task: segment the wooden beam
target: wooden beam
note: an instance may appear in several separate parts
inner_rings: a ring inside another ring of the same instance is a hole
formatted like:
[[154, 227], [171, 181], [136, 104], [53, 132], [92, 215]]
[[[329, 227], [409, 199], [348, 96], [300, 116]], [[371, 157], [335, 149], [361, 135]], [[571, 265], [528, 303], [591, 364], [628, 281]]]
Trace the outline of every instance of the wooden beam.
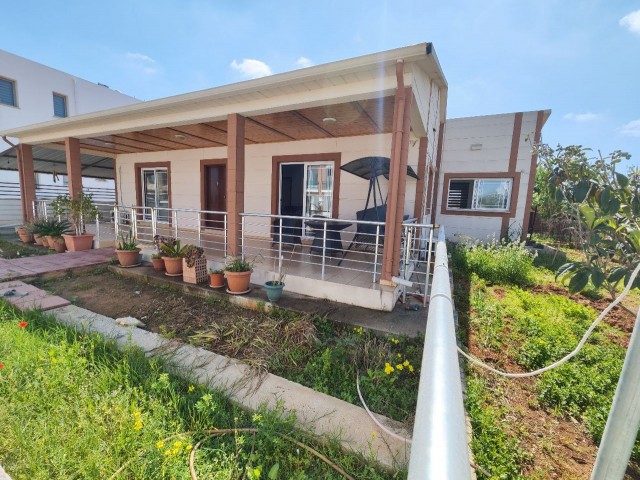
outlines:
[[29, 221], [33, 218], [33, 203], [36, 198], [36, 193], [35, 176], [32, 149], [32, 145], [23, 144], [18, 145], [17, 161], [19, 174], [21, 194], [21, 201], [23, 220], [25, 223]]
[[244, 211], [244, 190], [245, 168], [245, 147], [244, 138], [245, 118], [238, 114], [228, 114], [227, 151], [227, 226], [228, 254], [234, 256], [238, 256], [242, 254], [242, 232], [241, 225], [242, 219], [241, 215]]
[[69, 194], [71, 198], [77, 198], [82, 191], [82, 168], [80, 154], [80, 142], [77, 138], [67, 137], [65, 140], [65, 147], [67, 166], [67, 173]]
[[417, 181], [416, 188], [414, 206], [414, 212], [413, 214], [418, 223], [422, 223], [422, 218], [425, 207], [426, 209], [425, 194], [425, 185], [428, 181], [428, 172], [426, 167], [427, 159], [427, 153], [428, 139], [426, 136], [420, 138], [419, 142], [418, 161], [418, 170], [417, 174], [419, 178]]

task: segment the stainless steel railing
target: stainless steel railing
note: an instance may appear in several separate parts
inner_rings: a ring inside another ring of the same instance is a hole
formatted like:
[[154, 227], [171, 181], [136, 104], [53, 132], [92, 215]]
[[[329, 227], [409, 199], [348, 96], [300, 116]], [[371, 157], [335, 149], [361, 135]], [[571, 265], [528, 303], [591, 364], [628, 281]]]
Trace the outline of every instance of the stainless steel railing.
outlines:
[[438, 235], [424, 347], [412, 444], [408, 479], [413, 480], [462, 480], [473, 478], [470, 464], [460, 370], [458, 360], [452, 298], [444, 230], [441, 226]]

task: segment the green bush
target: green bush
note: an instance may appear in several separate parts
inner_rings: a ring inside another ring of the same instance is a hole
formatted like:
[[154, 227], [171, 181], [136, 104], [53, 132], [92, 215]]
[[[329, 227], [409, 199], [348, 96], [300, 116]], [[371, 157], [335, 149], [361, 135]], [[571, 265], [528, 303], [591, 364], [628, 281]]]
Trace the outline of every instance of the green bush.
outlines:
[[511, 242], [494, 242], [486, 244], [475, 244], [471, 246], [458, 246], [452, 250], [452, 263], [454, 267], [468, 273], [475, 273], [481, 278], [492, 284], [500, 284], [524, 286], [531, 284], [531, 275], [533, 271], [533, 254], [527, 251], [524, 244]]

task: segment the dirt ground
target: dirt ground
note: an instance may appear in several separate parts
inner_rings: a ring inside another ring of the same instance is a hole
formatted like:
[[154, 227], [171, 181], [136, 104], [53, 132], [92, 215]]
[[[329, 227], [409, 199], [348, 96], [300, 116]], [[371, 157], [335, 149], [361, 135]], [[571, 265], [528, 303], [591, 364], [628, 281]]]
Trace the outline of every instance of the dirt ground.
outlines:
[[[498, 403], [506, 406], [508, 412], [507, 417], [510, 433], [520, 440], [520, 444], [531, 457], [531, 462], [526, 466], [525, 475], [532, 478], [570, 479], [589, 479], [595, 461], [597, 448], [585, 426], [573, 418], [559, 415], [549, 409], [541, 407], [536, 400], [535, 378], [515, 379], [503, 379], [484, 371], [478, 373], [489, 382], [493, 391], [501, 391], [502, 397]], [[531, 292], [562, 295], [567, 296], [581, 304], [589, 306], [598, 312], [602, 311], [610, 302], [608, 298], [592, 299], [579, 294], [573, 295], [568, 293], [566, 288], [553, 284], [532, 286]], [[636, 318], [627, 308], [615, 307], [605, 319], [606, 322], [621, 329], [626, 333], [612, 339], [626, 347]], [[504, 361], [504, 355], [477, 347], [472, 330], [469, 339], [470, 353], [486, 362], [499, 365], [502, 370], [513, 372], [524, 372], [523, 368], [516, 363]], [[627, 472], [626, 479], [640, 479], [640, 467], [636, 464], [631, 464]], [[493, 292], [498, 299], [504, 295], [504, 291], [496, 288]]]

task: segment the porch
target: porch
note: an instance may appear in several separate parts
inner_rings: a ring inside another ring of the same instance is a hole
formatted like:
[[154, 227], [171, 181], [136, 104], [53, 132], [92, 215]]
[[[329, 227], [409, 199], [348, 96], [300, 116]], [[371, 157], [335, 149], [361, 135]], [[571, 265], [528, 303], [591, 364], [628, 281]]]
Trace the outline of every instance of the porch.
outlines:
[[[99, 215], [91, 222], [86, 222], [87, 232], [95, 234], [95, 245], [99, 247], [115, 246], [120, 235], [131, 233], [135, 235], [142, 250], [143, 259], [148, 260], [155, 251], [154, 240], [156, 236], [175, 237], [183, 243], [202, 247], [206, 254], [208, 267], [212, 269], [222, 268], [230, 253], [228, 234], [230, 229], [237, 227], [240, 232], [242, 257], [254, 263], [252, 283], [257, 284], [284, 277], [289, 292], [382, 311], [391, 311], [401, 296], [403, 301], [410, 296], [426, 307], [431, 274], [432, 244], [438, 230], [433, 225], [416, 223], [415, 219], [405, 220], [402, 225], [398, 275], [389, 282], [381, 282], [382, 262], [382, 249], [385, 242], [385, 222], [350, 219], [333, 219], [322, 217], [300, 217], [242, 212], [240, 225], [230, 224], [227, 212], [192, 209], [162, 209], [146, 207], [99, 204]], [[39, 200], [34, 203], [34, 215], [48, 217], [51, 213], [47, 200]]]

